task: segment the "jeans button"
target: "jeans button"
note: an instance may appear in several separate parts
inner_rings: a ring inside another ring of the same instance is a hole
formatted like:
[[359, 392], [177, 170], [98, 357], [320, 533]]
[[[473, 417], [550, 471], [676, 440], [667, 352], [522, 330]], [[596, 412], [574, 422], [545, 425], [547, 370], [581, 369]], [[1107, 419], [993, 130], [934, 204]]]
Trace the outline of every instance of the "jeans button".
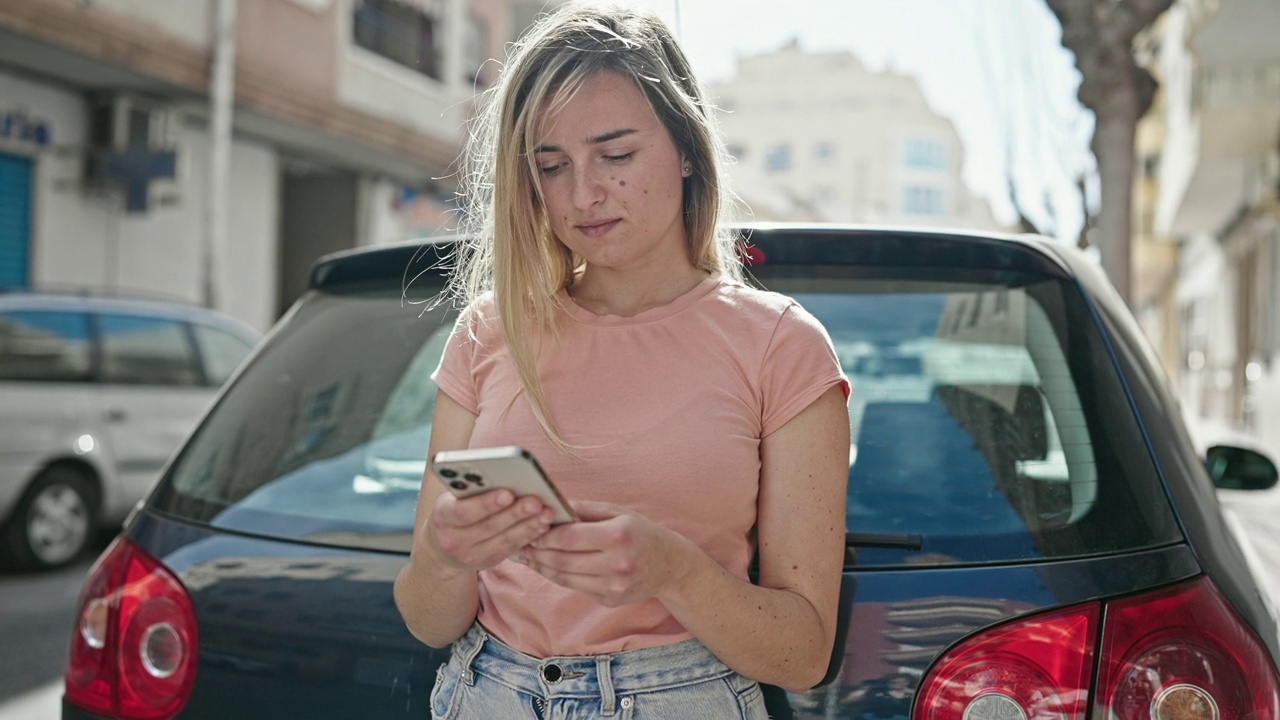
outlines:
[[557, 664], [549, 664], [543, 668], [542, 672], [543, 678], [548, 684], [554, 684], [560, 681], [563, 676], [563, 671]]

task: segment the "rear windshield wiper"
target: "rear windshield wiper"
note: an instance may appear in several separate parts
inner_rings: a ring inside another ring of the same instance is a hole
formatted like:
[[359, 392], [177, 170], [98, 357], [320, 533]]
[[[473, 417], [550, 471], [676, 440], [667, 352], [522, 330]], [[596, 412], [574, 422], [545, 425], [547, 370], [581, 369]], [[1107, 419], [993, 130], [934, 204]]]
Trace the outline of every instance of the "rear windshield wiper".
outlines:
[[898, 534], [894, 533], [868, 533], [846, 532], [846, 548], [898, 548], [912, 550], [920, 550], [924, 544], [921, 534], [911, 533]]

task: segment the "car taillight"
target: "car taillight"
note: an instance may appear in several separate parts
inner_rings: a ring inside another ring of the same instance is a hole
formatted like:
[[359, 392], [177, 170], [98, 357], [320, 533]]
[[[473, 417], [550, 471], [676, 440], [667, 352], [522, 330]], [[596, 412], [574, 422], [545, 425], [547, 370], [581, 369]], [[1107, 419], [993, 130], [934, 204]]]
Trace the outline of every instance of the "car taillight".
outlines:
[[91, 569], [80, 599], [65, 681], [67, 701], [92, 713], [125, 720], [158, 720], [175, 716], [185, 705], [195, 679], [197, 642], [196, 618], [190, 596], [170, 571], [127, 539], [118, 537]]
[[[1206, 576], [1173, 587], [1105, 603], [1092, 603], [1013, 620], [964, 640], [939, 658], [918, 688], [912, 720], [984, 720], [991, 717], [1018, 720], [1080, 719], [1092, 702], [1092, 717], [1114, 720], [1280, 720], [1280, 673], [1254, 631], [1238, 616]], [[1098, 661], [1096, 694], [1089, 688], [1095, 657]], [[1094, 647], [1100, 615], [1102, 619], [1101, 646], [1095, 656]]]
[[986, 631], [959, 644], [941, 658], [920, 684], [913, 720], [984, 720], [990, 718], [1025, 720], [1029, 718], [1083, 718], [1086, 708], [1100, 605], [1093, 603], [1017, 620]]
[[766, 254], [762, 249], [747, 242], [743, 242], [737, 245], [737, 250], [740, 262], [747, 266], [763, 266], [766, 262]]
[[1095, 716], [1126, 720], [1277, 720], [1280, 684], [1274, 664], [1257, 636], [1236, 614], [1206, 576], [1165, 590], [1112, 602], [1107, 606]]

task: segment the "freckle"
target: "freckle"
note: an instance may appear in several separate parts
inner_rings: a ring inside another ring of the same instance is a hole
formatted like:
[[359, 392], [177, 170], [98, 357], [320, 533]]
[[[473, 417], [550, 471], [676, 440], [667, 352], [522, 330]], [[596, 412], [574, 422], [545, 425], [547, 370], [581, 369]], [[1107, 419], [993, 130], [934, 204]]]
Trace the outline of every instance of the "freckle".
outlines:
[[798, 570], [798, 566], [797, 565], [793, 565], [793, 570]]
[[626, 182], [624, 179], [623, 181], [619, 181], [620, 186], [624, 187], [626, 186]]

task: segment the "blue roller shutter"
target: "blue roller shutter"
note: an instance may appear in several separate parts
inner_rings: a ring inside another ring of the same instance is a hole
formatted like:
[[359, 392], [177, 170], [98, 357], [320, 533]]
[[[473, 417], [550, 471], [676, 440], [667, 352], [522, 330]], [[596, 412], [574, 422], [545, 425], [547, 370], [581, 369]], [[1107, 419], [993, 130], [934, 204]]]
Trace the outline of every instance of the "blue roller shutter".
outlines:
[[0, 287], [26, 287], [29, 283], [32, 165], [30, 160], [0, 152]]

